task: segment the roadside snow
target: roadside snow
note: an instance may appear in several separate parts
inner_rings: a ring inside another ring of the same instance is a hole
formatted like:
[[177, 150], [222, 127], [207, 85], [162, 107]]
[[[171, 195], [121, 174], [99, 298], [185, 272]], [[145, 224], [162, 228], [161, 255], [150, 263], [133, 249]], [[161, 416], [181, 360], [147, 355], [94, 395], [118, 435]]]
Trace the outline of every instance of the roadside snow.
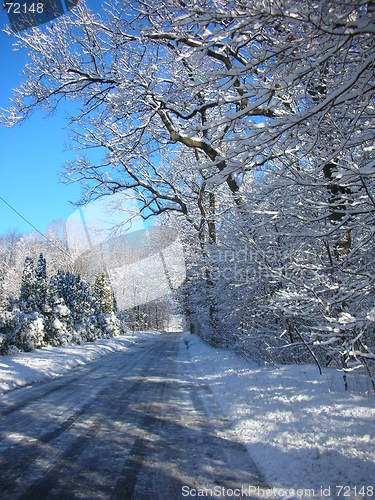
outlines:
[[79, 345], [69, 345], [62, 347], [47, 347], [28, 353], [21, 353], [8, 356], [0, 356], [0, 393], [6, 392], [10, 390], [47, 379], [61, 376], [73, 368], [84, 365], [104, 356], [116, 351], [126, 351], [130, 346], [154, 332], [138, 332], [133, 337], [131, 333], [107, 339], [101, 339], [95, 342], [89, 342]]
[[[353, 498], [364, 498], [367, 489], [360, 491], [361, 486], [374, 486], [367, 491], [368, 497], [375, 496], [375, 399], [357, 382], [350, 393], [343, 391], [342, 375], [332, 369], [326, 369], [321, 377], [314, 365], [299, 365], [275, 367], [260, 367], [239, 357], [231, 351], [210, 347], [194, 335], [186, 334], [180, 344], [180, 358], [183, 375], [193, 378], [199, 383], [208, 384], [223, 411], [231, 420], [238, 439], [247, 445], [250, 454], [271, 488], [280, 488], [273, 498], [299, 498], [314, 495], [306, 489], [313, 489], [315, 498], [342, 496]], [[347, 486], [338, 496], [340, 486]]]

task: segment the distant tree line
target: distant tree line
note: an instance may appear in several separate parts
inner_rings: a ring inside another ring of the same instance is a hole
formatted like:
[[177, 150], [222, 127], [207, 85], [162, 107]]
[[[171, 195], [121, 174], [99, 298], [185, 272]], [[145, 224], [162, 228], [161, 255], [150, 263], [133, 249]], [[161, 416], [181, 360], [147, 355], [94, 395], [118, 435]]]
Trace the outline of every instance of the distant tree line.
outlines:
[[171, 315], [170, 304], [168, 298], [163, 297], [149, 302], [145, 304], [137, 305], [125, 312], [122, 316], [125, 316], [127, 324], [130, 325], [133, 331], [140, 330], [151, 330], [164, 331], [168, 329]]

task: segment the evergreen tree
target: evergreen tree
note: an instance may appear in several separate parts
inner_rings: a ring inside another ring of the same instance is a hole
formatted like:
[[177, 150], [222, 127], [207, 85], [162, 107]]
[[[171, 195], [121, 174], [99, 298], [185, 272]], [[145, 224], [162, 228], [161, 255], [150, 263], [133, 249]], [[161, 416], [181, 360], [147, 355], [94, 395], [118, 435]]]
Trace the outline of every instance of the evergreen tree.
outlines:
[[96, 313], [103, 337], [111, 337], [120, 333], [120, 328], [119, 321], [115, 314], [114, 310], [115, 306], [113, 290], [107, 280], [104, 273], [102, 273], [96, 277], [94, 287], [94, 292], [96, 309]]
[[77, 296], [77, 291], [78, 285], [80, 281], [80, 277], [73, 274], [69, 272], [65, 272], [64, 270], [58, 270], [57, 274], [51, 278], [50, 283], [51, 292], [51, 296], [57, 297], [64, 300], [65, 305], [69, 308], [74, 316], [75, 311], [78, 306], [79, 300]]
[[18, 349], [24, 351], [31, 351], [36, 347], [42, 347], [44, 343], [44, 335], [45, 317], [39, 312], [44, 312], [44, 305], [46, 298], [47, 289], [45, 269], [45, 261], [42, 254], [39, 259], [37, 268], [34, 268], [34, 262], [30, 257], [26, 257], [21, 282], [21, 287], [19, 299], [9, 306], [9, 310], [7, 314], [6, 337], [4, 344], [4, 352], [12, 352], [13, 349]]
[[105, 314], [114, 312], [114, 295], [112, 290], [106, 279], [105, 275], [106, 274], [102, 273], [96, 277], [95, 282], [94, 289], [95, 295], [97, 302], [99, 311]]
[[73, 326], [72, 315], [63, 298], [55, 297], [50, 311], [47, 331], [46, 336], [47, 342], [52, 345], [63, 345], [73, 340]]
[[30, 257], [26, 257], [22, 277], [21, 284], [20, 297], [20, 301], [22, 302], [29, 308], [35, 307], [35, 280], [34, 265], [33, 261]]
[[113, 291], [104, 274], [98, 275], [93, 288], [82, 280], [80, 275], [71, 273], [61, 269], [47, 281], [46, 259], [40, 253], [36, 267], [30, 257], [26, 257], [22, 278], [21, 290], [19, 299], [7, 305], [0, 304], [0, 354], [22, 351], [29, 351], [44, 345], [62, 345], [70, 342], [79, 343], [83, 341], [94, 341], [102, 337], [111, 337], [120, 333], [120, 323], [115, 314], [115, 300]]
[[65, 274], [63, 271], [59, 270], [57, 274], [51, 277], [48, 289], [48, 317], [46, 339], [49, 344], [54, 345], [62, 345], [72, 340], [73, 334], [73, 321], [71, 312], [64, 299], [64, 278]]
[[39, 310], [43, 312], [46, 304], [47, 294], [47, 281], [46, 260], [41, 252], [35, 270], [35, 297], [36, 305], [38, 306]]
[[119, 312], [118, 307], [118, 306], [115, 294], [113, 290], [112, 291], [113, 308], [113, 312], [117, 314]]
[[88, 284], [81, 280], [80, 276], [78, 274], [76, 281], [74, 289], [74, 302], [73, 315], [75, 319], [79, 320], [80, 318], [88, 316], [94, 312], [93, 303], [93, 298]]

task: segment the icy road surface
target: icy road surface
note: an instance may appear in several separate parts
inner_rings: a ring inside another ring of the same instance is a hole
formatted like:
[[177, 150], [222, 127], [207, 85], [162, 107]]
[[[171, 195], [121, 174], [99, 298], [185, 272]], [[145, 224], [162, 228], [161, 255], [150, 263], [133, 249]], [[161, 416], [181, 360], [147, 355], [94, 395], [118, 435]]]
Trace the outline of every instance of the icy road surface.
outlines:
[[183, 498], [187, 488], [239, 488], [243, 485], [266, 486], [244, 446], [235, 440], [231, 426], [216, 403], [209, 387], [180, 374], [178, 350], [181, 343], [178, 333], [153, 336], [135, 345], [129, 351], [113, 353], [57, 379], [16, 390], [0, 398], [0, 498], [12, 499], [21, 498], [39, 499], [52, 498], [70, 499], [81, 498], [168, 500]]

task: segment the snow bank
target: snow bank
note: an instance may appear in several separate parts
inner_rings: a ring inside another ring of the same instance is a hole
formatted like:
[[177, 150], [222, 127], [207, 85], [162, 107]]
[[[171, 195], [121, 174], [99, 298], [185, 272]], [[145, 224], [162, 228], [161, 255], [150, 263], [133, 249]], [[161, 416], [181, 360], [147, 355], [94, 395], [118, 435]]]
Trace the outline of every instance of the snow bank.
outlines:
[[107, 339], [101, 339], [94, 342], [90, 342], [79, 345], [69, 345], [62, 347], [47, 347], [36, 350], [30, 353], [21, 353], [8, 356], [0, 356], [0, 393], [8, 391], [29, 384], [60, 376], [73, 368], [84, 365], [110, 353], [117, 351], [125, 351], [133, 344], [155, 332], [138, 332], [133, 336], [131, 333]]
[[[185, 376], [192, 377], [200, 383], [208, 384], [222, 409], [231, 420], [239, 440], [246, 444], [250, 454], [271, 487], [280, 488], [284, 491], [313, 488], [315, 497], [335, 497], [339, 492], [338, 486], [347, 486], [351, 489], [342, 490], [340, 496], [356, 497], [354, 488], [372, 485], [375, 497], [375, 399], [357, 379], [349, 379], [352, 389], [350, 393], [343, 391], [342, 375], [333, 369], [326, 369], [321, 377], [314, 365], [299, 365], [276, 367], [260, 367], [245, 360], [226, 350], [212, 348], [193, 335], [187, 334], [181, 342], [180, 353], [182, 370]], [[278, 495], [283, 498], [295, 498], [312, 495], [306, 493]], [[325, 495], [320, 491], [325, 488]]]

